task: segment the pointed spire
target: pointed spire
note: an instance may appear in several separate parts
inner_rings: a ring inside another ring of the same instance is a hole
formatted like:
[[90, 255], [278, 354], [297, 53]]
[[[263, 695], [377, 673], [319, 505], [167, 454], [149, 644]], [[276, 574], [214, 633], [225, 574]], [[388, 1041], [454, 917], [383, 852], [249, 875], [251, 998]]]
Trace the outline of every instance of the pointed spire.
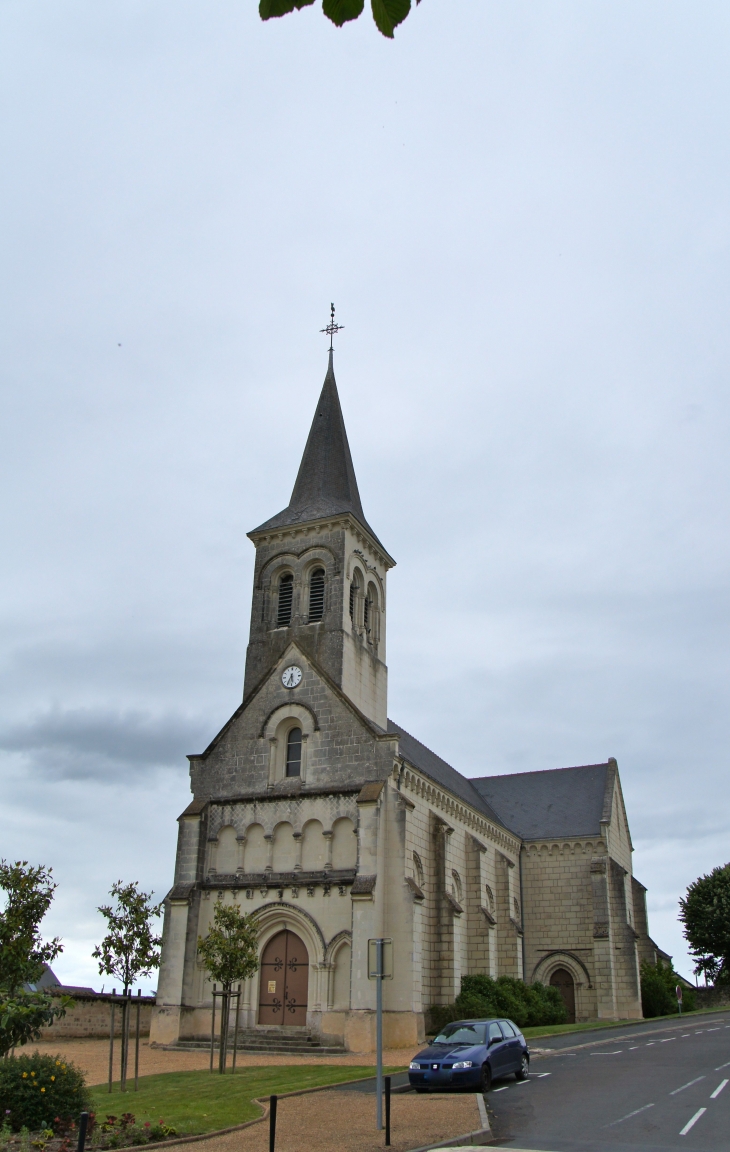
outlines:
[[333, 353], [330, 349], [328, 368], [288, 507], [254, 531], [260, 531], [314, 520], [324, 517], [349, 512], [378, 540], [364, 517], [338, 394], [333, 365]]

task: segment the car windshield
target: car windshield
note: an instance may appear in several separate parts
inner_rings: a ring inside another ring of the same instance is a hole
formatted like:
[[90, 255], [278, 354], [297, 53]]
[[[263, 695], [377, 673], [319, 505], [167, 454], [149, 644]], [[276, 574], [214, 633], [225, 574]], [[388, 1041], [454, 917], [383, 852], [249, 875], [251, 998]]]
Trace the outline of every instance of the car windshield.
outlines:
[[481, 1045], [485, 1043], [485, 1024], [454, 1024], [446, 1027], [434, 1039], [433, 1044], [458, 1044]]

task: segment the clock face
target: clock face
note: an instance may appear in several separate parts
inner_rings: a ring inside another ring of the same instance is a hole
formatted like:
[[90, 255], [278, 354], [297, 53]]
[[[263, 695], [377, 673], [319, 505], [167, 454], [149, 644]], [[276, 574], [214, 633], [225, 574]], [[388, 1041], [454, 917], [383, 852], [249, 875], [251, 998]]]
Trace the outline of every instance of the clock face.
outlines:
[[297, 666], [292, 665], [286, 668], [282, 674], [281, 680], [284, 687], [289, 688], [294, 688], [299, 685], [302, 679], [302, 670]]

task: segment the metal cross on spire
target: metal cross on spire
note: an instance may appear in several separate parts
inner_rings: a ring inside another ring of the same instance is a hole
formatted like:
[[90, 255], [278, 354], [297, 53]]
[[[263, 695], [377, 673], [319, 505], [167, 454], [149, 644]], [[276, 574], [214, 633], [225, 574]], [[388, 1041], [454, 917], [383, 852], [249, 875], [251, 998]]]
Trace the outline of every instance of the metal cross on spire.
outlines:
[[331, 303], [331, 313], [330, 322], [321, 332], [330, 335], [330, 346], [329, 351], [333, 353], [333, 338], [335, 334], [344, 328], [344, 325], [335, 324], [335, 308], [334, 303]]

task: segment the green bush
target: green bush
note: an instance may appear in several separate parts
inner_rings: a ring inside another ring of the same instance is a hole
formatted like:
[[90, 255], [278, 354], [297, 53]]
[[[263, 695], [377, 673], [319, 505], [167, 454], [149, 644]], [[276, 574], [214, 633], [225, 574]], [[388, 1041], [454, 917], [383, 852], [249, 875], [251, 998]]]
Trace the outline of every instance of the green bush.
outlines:
[[520, 1028], [563, 1023], [567, 1021], [567, 1011], [558, 989], [537, 983], [529, 985], [523, 981], [505, 976], [494, 979], [488, 976], [476, 975], [462, 977], [461, 992], [452, 1005], [432, 1006], [429, 1012], [431, 1027], [439, 1030], [453, 1020], [478, 1017], [506, 1017], [513, 1020]]
[[62, 1130], [71, 1121], [77, 1122], [81, 1111], [89, 1109], [90, 1099], [82, 1073], [76, 1066], [60, 1057], [36, 1054], [0, 1058], [0, 1114], [15, 1132], [25, 1127], [32, 1131], [43, 1129]]
[[[676, 997], [676, 986], [680, 982], [671, 962], [664, 964], [659, 959], [655, 966], [647, 961], [642, 962], [640, 973], [643, 1016], [647, 1018], [678, 1013], [678, 1005]], [[697, 1005], [694, 990], [683, 986], [683, 1011], [693, 1011]]]

